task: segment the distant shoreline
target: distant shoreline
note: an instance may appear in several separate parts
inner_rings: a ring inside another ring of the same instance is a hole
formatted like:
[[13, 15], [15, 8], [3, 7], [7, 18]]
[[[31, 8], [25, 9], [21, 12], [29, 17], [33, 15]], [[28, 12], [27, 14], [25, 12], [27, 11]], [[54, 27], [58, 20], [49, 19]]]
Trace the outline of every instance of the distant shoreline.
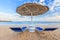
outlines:
[[[59, 21], [50, 21], [52, 22], [48, 21], [32, 21], [35, 23], [60, 23]], [[30, 22], [31, 24], [31, 21], [0, 21], [1, 22], [22, 22], [20, 23], [26, 22]]]
[[0, 21], [1, 22], [13, 22], [11, 21]]

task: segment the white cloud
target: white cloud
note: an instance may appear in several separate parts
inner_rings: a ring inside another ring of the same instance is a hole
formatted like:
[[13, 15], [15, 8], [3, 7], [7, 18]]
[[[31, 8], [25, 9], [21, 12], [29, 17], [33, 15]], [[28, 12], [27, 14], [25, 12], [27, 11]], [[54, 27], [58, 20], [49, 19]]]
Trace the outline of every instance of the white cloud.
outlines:
[[42, 21], [53, 22], [59, 22], [60, 20], [60, 16], [54, 16], [52, 17], [47, 17], [36, 19], [33, 21]]
[[[0, 20], [9, 21], [31, 21], [31, 18], [29, 17], [25, 17], [27, 16], [23, 17], [19, 17], [21, 16], [17, 14], [8, 13], [0, 12]], [[42, 17], [38, 16], [41, 18], [33, 18], [33, 21], [46, 21], [50, 22], [51, 21], [56, 21], [54, 22], [59, 21], [60, 21], [60, 17], [59, 12], [54, 13], [54, 16], [50, 17], [52, 16], [49, 17], [49, 16]]]
[[44, 2], [44, 0], [40, 0], [40, 2]]
[[29, 17], [21, 17], [17, 14], [16, 16], [16, 14], [8, 13], [0, 12], [0, 20], [9, 21], [26, 21], [31, 20], [27, 18]]
[[53, 11], [54, 11], [56, 6], [60, 6], [60, 0], [54, 0], [54, 4], [53, 2], [51, 6], [50, 5], [50, 10]]
[[55, 15], [51, 17], [50, 15], [50, 17], [46, 16], [47, 17], [37, 18], [33, 20], [35, 21], [42, 21], [53, 22], [60, 22], [60, 15]]
[[37, 2], [38, 4], [45, 5], [44, 0], [39, 0], [39, 2]]
[[48, 17], [43, 19], [46, 21], [56, 21], [54, 22], [59, 21], [60, 21], [60, 16], [52, 16], [54, 17]]

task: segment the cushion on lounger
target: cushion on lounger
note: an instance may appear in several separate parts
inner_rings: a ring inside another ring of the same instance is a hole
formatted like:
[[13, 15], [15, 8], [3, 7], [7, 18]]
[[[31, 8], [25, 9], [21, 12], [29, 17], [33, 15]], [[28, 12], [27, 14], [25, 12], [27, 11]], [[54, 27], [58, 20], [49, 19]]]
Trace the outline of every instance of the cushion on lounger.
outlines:
[[44, 31], [53, 31], [57, 29], [58, 28], [45, 28]]
[[37, 27], [36, 26], [36, 30], [41, 31], [43, 31], [43, 28]]
[[27, 30], [27, 27], [23, 27], [21, 28], [22, 30], [23, 31]]
[[9, 28], [12, 30], [16, 32], [22, 32], [22, 29], [17, 27], [15, 28]]

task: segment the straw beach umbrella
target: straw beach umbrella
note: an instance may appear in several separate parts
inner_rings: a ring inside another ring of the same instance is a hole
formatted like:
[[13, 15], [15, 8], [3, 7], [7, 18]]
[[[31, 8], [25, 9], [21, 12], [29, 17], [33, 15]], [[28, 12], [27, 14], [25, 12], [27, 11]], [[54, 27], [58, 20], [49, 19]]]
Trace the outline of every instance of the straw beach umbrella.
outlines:
[[17, 13], [23, 16], [31, 16], [31, 23], [32, 21], [32, 17], [34, 16], [41, 15], [48, 11], [50, 9], [46, 6], [40, 5], [41, 4], [31, 3], [26, 3], [22, 5], [18, 7], [17, 6], [16, 12], [17, 10]]

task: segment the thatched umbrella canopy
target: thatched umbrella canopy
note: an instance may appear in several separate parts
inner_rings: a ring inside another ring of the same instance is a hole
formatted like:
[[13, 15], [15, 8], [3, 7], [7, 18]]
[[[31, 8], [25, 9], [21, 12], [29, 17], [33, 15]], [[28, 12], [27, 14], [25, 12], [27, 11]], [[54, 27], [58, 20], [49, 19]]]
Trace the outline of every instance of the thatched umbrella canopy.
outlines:
[[32, 16], [30, 15], [34, 16], [41, 15], [48, 11], [50, 9], [46, 6], [40, 5], [41, 4], [31, 3], [25, 3], [27, 4], [23, 4], [23, 5], [18, 7], [16, 11], [18, 11], [16, 12], [23, 16]]

